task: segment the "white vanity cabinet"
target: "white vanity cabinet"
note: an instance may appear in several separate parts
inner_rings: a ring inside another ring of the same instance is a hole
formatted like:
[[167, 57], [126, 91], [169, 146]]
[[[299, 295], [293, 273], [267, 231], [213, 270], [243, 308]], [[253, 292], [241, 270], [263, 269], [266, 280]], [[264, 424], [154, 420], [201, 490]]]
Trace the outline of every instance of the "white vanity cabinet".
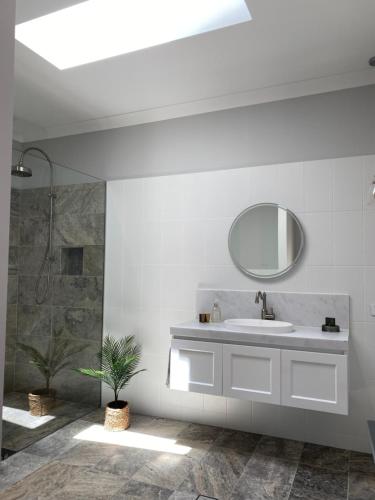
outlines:
[[216, 395], [222, 395], [222, 358], [223, 345], [216, 343], [174, 339], [173, 338], [171, 346], [170, 371], [170, 388], [172, 389], [209, 394]]
[[223, 345], [223, 396], [269, 403], [280, 404], [280, 350], [278, 349], [253, 346], [233, 345]]
[[281, 376], [282, 386], [281, 390], [282, 396], [281, 401], [283, 405], [314, 410], [344, 414], [348, 414], [348, 380], [347, 355], [291, 350], [281, 350]]
[[347, 352], [326, 352], [292, 349], [282, 346], [269, 347], [253, 345], [236, 344], [232, 342], [200, 340], [173, 337], [171, 343], [170, 374], [170, 389], [189, 391], [301, 408], [348, 415], [348, 383]]

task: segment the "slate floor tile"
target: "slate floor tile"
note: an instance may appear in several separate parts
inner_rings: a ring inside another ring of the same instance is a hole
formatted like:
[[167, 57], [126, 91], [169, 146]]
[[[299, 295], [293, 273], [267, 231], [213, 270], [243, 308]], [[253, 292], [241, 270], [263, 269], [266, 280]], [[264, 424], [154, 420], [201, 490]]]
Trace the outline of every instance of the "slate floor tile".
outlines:
[[290, 486], [286, 484], [282, 484], [272, 481], [252, 481], [248, 483], [241, 482], [239, 486], [235, 490], [229, 500], [283, 500], [289, 498], [290, 490]]
[[118, 495], [118, 492], [122, 485], [117, 476], [109, 473], [99, 472], [90, 468], [73, 466], [72, 474], [70, 478], [59, 491], [54, 491], [50, 498], [64, 500], [68, 499], [81, 500], [107, 500], [111, 496]]
[[285, 483], [292, 484], [297, 470], [298, 465], [295, 461], [290, 462], [277, 457], [268, 457], [256, 455], [254, 454], [248, 462], [240, 479], [247, 477], [249, 479], [256, 479], [268, 481], [272, 480]]
[[305, 465], [299, 465], [295, 478], [290, 496], [290, 500], [295, 500], [299, 499], [308, 500], [343, 500], [347, 498], [347, 491], [348, 477], [347, 473], [342, 473], [326, 470]]
[[219, 436], [216, 440], [214, 444], [216, 446], [232, 449], [239, 451], [243, 451], [248, 453], [252, 453], [257, 445], [261, 438], [261, 435], [257, 434], [249, 433], [233, 430], [225, 429]]
[[117, 499], [132, 500], [169, 500], [173, 492], [170, 490], [154, 485], [133, 480], [131, 480], [122, 487], [116, 494], [113, 498], [113, 500]]
[[147, 463], [156, 459], [160, 453], [155, 451], [123, 447], [112, 447], [112, 451], [101, 457], [95, 468], [100, 471], [105, 472], [109, 472], [120, 476], [124, 479], [130, 479]]
[[6, 500], [21, 499], [34, 500], [38, 499], [61, 498], [61, 499], [72, 498], [76, 500], [81, 500], [89, 498], [102, 499], [114, 494], [118, 491], [121, 486], [114, 475], [94, 473], [87, 468], [74, 466], [56, 462], [51, 462], [21, 481], [1, 493], [0, 498]]
[[168, 439], [175, 439], [182, 432], [187, 428], [188, 424], [185, 422], [160, 418], [152, 418], [152, 419], [142, 416], [136, 416], [131, 426], [132, 431]]
[[191, 458], [197, 461], [201, 461], [206, 456], [209, 451], [213, 446], [213, 444], [209, 442], [203, 442], [195, 440], [178, 439], [176, 441], [176, 445], [180, 446], [184, 446], [186, 449], [185, 457]]
[[242, 473], [249, 458], [248, 454], [225, 448], [213, 447], [203, 459], [199, 462], [193, 460], [193, 465], [187, 477], [181, 484], [178, 490], [182, 492], [199, 494], [224, 500], [227, 500], [231, 495], [237, 484], [238, 480]]
[[303, 447], [303, 443], [298, 441], [291, 440], [278, 438], [269, 436], [262, 436], [257, 445], [254, 452], [258, 455], [269, 456], [278, 458], [282, 458], [289, 461], [299, 461], [301, 456]]
[[133, 478], [134, 480], [145, 483], [169, 489], [172, 491], [176, 490], [190, 472], [193, 465], [193, 460], [184, 456], [162, 453], [155, 459], [147, 463], [137, 471]]
[[261, 500], [266, 499], [281, 499], [288, 498], [290, 492], [297, 468], [297, 463], [285, 461], [279, 458], [259, 456], [253, 455], [250, 459], [245, 468], [231, 497], [232, 500], [244, 500], [248, 498]]
[[168, 500], [197, 500], [197, 496], [195, 493], [191, 493], [181, 492], [176, 491], [172, 493]]
[[100, 443], [81, 441], [75, 446], [69, 449], [62, 454], [58, 456], [58, 460], [67, 464], [81, 466], [88, 466], [97, 465], [99, 462], [110, 459], [116, 452], [117, 447], [113, 445], [108, 445]]
[[25, 452], [21, 451], [4, 461], [0, 462], [0, 490], [6, 489], [17, 482], [23, 479], [47, 463], [48, 459]]
[[318, 467], [340, 472], [347, 472], [349, 468], [349, 458], [350, 452], [347, 450], [317, 445], [315, 444], [305, 443], [301, 458], [301, 463], [314, 467]]
[[28, 448], [28, 452], [41, 456], [48, 457], [52, 460], [54, 458], [63, 455], [68, 450], [78, 445], [81, 442], [74, 437], [88, 427], [86, 422], [79, 420], [69, 424], [43, 439], [35, 443]]
[[223, 431], [223, 430], [217, 427], [210, 426], [198, 424], [188, 424], [187, 427], [180, 432], [177, 437], [182, 440], [198, 441], [202, 443], [206, 443], [211, 444], [216, 440]]
[[373, 500], [375, 497], [375, 474], [365, 474], [357, 472], [349, 472], [349, 494], [348, 496], [349, 500]]
[[[96, 410], [28, 447], [26, 452], [19, 452], [0, 464], [0, 500], [26, 499], [31, 500], [67, 499], [82, 500], [107, 500], [112, 499], [141, 500], [196, 500], [200, 494], [201, 499], [232, 500], [375, 500], [375, 466], [370, 455], [284, 439], [196, 424], [134, 414], [129, 432], [141, 434], [140, 448], [85, 441], [76, 438], [79, 433], [97, 423], [102, 424], [104, 415], [103, 410]], [[176, 444], [186, 446], [185, 455], [146, 449], [148, 436], [171, 440]], [[13, 397], [15, 404], [18, 396]]]
[[199, 495], [196, 500], [218, 500], [213, 497], [210, 497], [203, 495]]
[[367, 474], [375, 474], [375, 465], [373, 457], [371, 454], [362, 453], [353, 451], [350, 452], [349, 465], [350, 471], [360, 472]]

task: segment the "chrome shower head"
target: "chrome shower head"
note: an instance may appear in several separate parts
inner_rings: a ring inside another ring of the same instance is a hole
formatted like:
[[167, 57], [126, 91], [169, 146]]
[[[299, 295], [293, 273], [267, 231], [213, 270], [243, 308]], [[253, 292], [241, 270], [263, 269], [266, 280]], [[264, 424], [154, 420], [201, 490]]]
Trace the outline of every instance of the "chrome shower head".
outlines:
[[32, 175], [32, 170], [24, 165], [22, 161], [20, 161], [15, 165], [13, 165], [11, 171], [11, 175], [19, 177], [31, 177]]

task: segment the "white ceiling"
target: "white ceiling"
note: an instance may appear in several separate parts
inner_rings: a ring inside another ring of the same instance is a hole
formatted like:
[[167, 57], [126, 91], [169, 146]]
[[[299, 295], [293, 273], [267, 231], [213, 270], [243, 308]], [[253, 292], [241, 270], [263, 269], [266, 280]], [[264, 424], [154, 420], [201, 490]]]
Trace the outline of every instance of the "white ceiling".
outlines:
[[[251, 22], [75, 68], [60, 71], [16, 41], [15, 80], [15, 138], [22, 141], [33, 140], [125, 126], [270, 101], [375, 83], [375, 69], [369, 68], [367, 61], [375, 52], [375, 0], [246, 0], [253, 17]], [[21, 22], [79, 2], [75, 0], [17, 0], [17, 22]]]

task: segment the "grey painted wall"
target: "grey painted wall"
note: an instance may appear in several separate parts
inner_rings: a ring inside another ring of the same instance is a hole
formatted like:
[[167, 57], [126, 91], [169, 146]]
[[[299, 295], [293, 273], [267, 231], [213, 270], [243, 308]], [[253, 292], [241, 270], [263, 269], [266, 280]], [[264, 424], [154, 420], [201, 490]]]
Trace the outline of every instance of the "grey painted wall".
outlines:
[[[13, 100], [13, 75], [14, 53], [14, 30], [15, 2], [11, 0], [3, 0], [0, 4], [0, 118], [0, 224], [1, 231], [0, 244], [0, 424], [1, 420], [3, 399], [4, 365], [5, 338], [6, 326], [7, 286], [8, 266], [8, 245], [10, 198], [10, 171], [9, 166], [11, 161]], [[0, 445], [1, 443], [1, 424], [0, 426]]]
[[67, 165], [103, 179], [114, 179], [231, 168], [236, 167], [371, 154], [375, 153], [375, 85], [269, 103], [137, 126], [40, 141], [38, 145], [46, 149], [54, 160], [63, 165]]

